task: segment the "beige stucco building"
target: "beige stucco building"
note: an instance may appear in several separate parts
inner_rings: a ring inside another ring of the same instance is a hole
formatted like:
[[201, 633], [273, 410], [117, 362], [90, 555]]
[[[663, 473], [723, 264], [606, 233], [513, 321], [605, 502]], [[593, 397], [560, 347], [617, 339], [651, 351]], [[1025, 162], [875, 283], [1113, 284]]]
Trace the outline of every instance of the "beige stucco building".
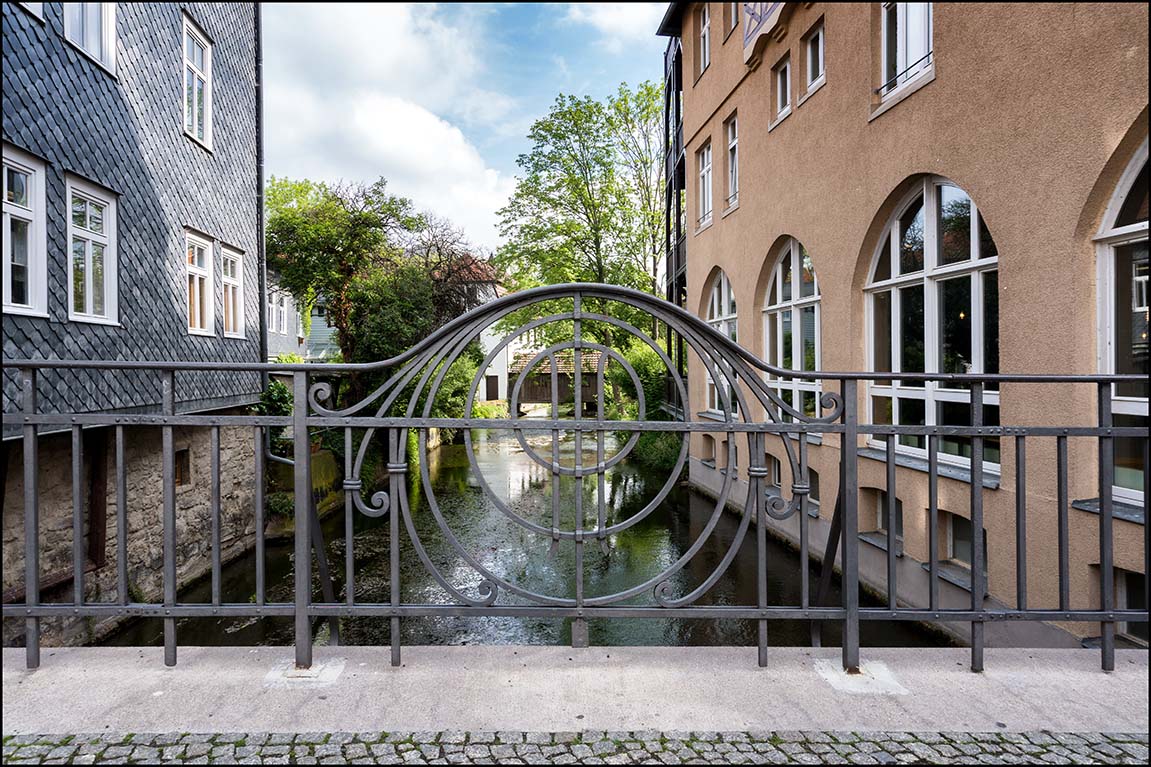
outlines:
[[[1148, 372], [1147, 309], [1148, 8], [1147, 4], [672, 3], [659, 31], [670, 38], [667, 56], [669, 296], [781, 368], [835, 371], [1078, 373]], [[1031, 437], [1026, 445], [1027, 606], [1052, 609], [1059, 604], [1057, 440]], [[989, 604], [1017, 605], [1016, 456], [1012, 438], [985, 445], [984, 508]], [[1116, 439], [1115, 528], [1116, 606], [1146, 609], [1144, 439]], [[1070, 606], [1099, 606], [1098, 472], [1095, 440], [1068, 439]], [[938, 505], [944, 605], [970, 604], [970, 442], [942, 438]], [[909, 605], [927, 604], [928, 484], [923, 440], [907, 438], [898, 445], [896, 479], [900, 517], [899, 598]], [[1096, 424], [1095, 386], [1005, 384], [985, 397], [987, 423], [1007, 425]], [[861, 421], [932, 425], [969, 423], [969, 391], [872, 383], [860, 388]], [[882, 590], [887, 578], [882, 515], [887, 466], [883, 444], [860, 442], [859, 555], [864, 583]], [[840, 452], [837, 434], [810, 443], [813, 495], [823, 494], [811, 520], [811, 551], [822, 551], [835, 499]], [[730, 464], [745, 489], [747, 461], [720, 435], [695, 434], [689, 476], [697, 487], [716, 490]], [[1147, 426], [1147, 388], [1135, 385], [1113, 392], [1116, 425]], [[689, 354], [686, 360], [692, 417], [718, 406], [716, 386]], [[820, 385], [779, 381], [779, 390], [798, 408], [815, 413]], [[988, 625], [989, 643], [1024, 641], [1016, 623]], [[1025, 638], [1073, 641], [1070, 636], [1039, 625]], [[1132, 642], [1147, 640], [1144, 624], [1118, 627]], [[791, 482], [786, 464], [767, 459], [782, 486]], [[1078, 636], [1098, 635], [1098, 624], [1063, 626]], [[778, 530], [796, 540], [794, 517]], [[779, 439], [771, 438], [768, 452], [780, 458]]]

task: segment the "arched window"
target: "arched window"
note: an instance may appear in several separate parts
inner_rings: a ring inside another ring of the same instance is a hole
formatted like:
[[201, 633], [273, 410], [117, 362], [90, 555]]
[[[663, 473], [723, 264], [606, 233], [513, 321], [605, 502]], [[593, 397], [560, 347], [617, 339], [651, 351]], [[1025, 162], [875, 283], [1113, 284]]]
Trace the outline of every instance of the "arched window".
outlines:
[[[773, 269], [764, 303], [764, 329], [766, 361], [778, 367], [802, 371], [820, 370], [820, 323], [818, 283], [811, 257], [799, 240], [788, 237]], [[788, 404], [810, 416], [817, 417], [819, 381], [769, 377], [769, 381]]]
[[[974, 201], [962, 190], [942, 177], [926, 177], [904, 198], [886, 228], [873, 261], [867, 289], [869, 369], [876, 372], [999, 373], [999, 313], [996, 246]], [[968, 386], [938, 383], [895, 382], [872, 383], [867, 401], [872, 422], [908, 425], [970, 425], [971, 408]], [[939, 439], [940, 458], [960, 462], [970, 461], [971, 438], [946, 436]], [[999, 394], [994, 385], [987, 385], [984, 400], [983, 421], [986, 426], [999, 424]], [[898, 449], [926, 454], [926, 436], [900, 436]], [[999, 464], [998, 438], [984, 438], [984, 459], [990, 464]]]
[[[1097, 241], [1100, 247], [1101, 265], [1101, 300], [1102, 314], [1100, 348], [1101, 368], [1104, 373], [1139, 374], [1146, 377], [1149, 373], [1148, 315], [1148, 146], [1146, 140], [1122, 178]], [[1114, 440], [1115, 498], [1139, 505], [1143, 503], [1144, 472], [1142, 439], [1121, 437]], [[1148, 428], [1148, 386], [1145, 382], [1114, 385], [1112, 405], [1114, 426]]]
[[[713, 280], [710, 291], [707, 315], [708, 324], [734, 341], [738, 341], [737, 323], [737, 306], [730, 282], [725, 272], [720, 270]], [[737, 410], [736, 398], [730, 383], [720, 372], [721, 381], [714, 380], [709, 370], [707, 377], [707, 408], [713, 411], [723, 411], [723, 401], [721, 392], [725, 386], [729, 391], [733, 411]]]

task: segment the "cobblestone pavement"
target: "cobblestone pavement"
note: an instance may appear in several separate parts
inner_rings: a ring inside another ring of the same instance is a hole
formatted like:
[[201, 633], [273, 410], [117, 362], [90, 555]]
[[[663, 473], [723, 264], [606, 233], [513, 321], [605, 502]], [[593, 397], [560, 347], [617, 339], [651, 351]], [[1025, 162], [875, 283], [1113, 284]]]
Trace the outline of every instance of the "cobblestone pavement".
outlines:
[[529, 733], [519, 732], [443, 732], [268, 734], [264, 733], [192, 734], [82, 734], [67, 736], [4, 735], [3, 764], [120, 764], [125, 763], [232, 764], [708, 764], [1148, 764], [1148, 734], [977, 733], [829, 732], [661, 732], [657, 731]]

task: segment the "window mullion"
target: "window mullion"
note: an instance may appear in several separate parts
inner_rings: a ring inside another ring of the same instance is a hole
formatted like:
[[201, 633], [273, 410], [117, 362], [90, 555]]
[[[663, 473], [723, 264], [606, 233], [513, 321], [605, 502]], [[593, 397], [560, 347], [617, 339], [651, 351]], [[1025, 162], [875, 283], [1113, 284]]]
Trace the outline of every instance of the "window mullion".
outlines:
[[971, 300], [972, 318], [971, 329], [972, 359], [974, 370], [980, 373], [986, 373], [986, 366], [984, 356], [984, 271], [975, 271], [971, 276], [972, 302]]
[[94, 302], [93, 289], [94, 285], [92, 265], [92, 250], [93, 240], [86, 237], [82, 239], [85, 244], [85, 308], [84, 310], [87, 315], [94, 315]]
[[11, 232], [10, 228], [11, 224], [11, 217], [9, 213], [5, 211], [2, 216], [3, 263], [2, 267], [3, 289], [3, 303], [6, 305], [11, 303], [11, 267], [12, 255]]

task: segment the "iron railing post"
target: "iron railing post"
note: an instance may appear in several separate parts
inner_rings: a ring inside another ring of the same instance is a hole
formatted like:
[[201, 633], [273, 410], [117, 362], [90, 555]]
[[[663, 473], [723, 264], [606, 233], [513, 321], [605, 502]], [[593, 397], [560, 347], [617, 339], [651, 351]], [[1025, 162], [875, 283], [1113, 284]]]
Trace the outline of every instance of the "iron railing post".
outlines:
[[[177, 589], [175, 485], [175, 466], [173, 436], [173, 427], [169, 424], [162, 426], [163, 496], [163, 549], [164, 567], [163, 586], [165, 613], [170, 616], [171, 610], [175, 606]], [[161, 372], [162, 390], [162, 411], [165, 416], [173, 416], [175, 412], [175, 370], [166, 369]], [[174, 617], [164, 617], [164, 649], [165, 665], [176, 666], [177, 653], [176, 621]]]
[[[39, 520], [38, 447], [37, 425], [26, 422], [23, 428], [23, 471], [25, 546], [25, 604], [28, 609], [35, 608], [39, 603]], [[29, 615], [25, 621], [26, 665], [30, 670], [40, 666], [40, 617]], [[36, 413], [36, 370], [29, 368], [21, 369], [22, 403], [23, 414], [28, 418]]]
[[295, 663], [297, 668], [309, 668], [312, 664], [312, 646], [311, 623], [309, 612], [312, 594], [310, 525], [311, 507], [310, 448], [307, 423], [307, 373], [302, 371], [293, 372], [293, 417], [292, 421], [294, 453], [294, 609]]
[[[1100, 431], [1098, 453], [1098, 469], [1100, 525], [1099, 532], [1100, 608], [1106, 613], [1114, 610], [1113, 522], [1114, 444], [1111, 434], [1112, 420], [1111, 383], [1099, 383], [1097, 389], [1098, 395], [1098, 415]], [[1113, 671], [1115, 667], [1115, 642], [1116, 626], [1114, 620], [1101, 621], [1101, 662], [1103, 671]]]
[[[985, 597], [985, 570], [983, 518], [983, 437], [975, 433], [971, 439], [971, 463], [970, 508], [972, 531], [972, 584], [971, 599], [972, 611], [978, 613], [982, 611]], [[971, 626], [971, 671], [982, 672], [984, 668], [984, 623], [980, 620], [973, 620]], [[983, 382], [976, 382], [971, 387], [971, 425], [975, 430], [983, 427]]]
[[844, 379], [842, 390], [845, 431], [842, 442], [841, 459], [841, 472], [843, 477], [842, 534], [842, 553], [841, 557], [843, 600], [845, 612], [842, 653], [843, 667], [850, 673], [857, 673], [859, 669], [859, 588], [858, 555], [858, 447], [859, 427], [857, 379]]

